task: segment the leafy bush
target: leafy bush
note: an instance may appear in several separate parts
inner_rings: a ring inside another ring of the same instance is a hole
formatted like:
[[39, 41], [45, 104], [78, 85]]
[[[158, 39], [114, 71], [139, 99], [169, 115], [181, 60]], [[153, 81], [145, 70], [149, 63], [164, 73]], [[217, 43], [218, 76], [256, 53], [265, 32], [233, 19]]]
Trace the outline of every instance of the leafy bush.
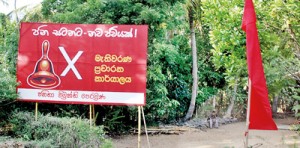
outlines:
[[18, 25], [15, 23], [10, 21], [8, 17], [4, 14], [0, 13], [0, 111], [1, 109], [0, 116], [0, 127], [5, 125], [7, 117], [10, 113], [11, 103], [13, 103], [17, 97], [16, 88], [17, 85], [15, 69], [16, 62], [16, 58], [18, 46]]
[[13, 126], [13, 134], [17, 137], [22, 138], [25, 140], [35, 140], [27, 146], [38, 147], [98, 147], [109, 147], [110, 144], [109, 141], [105, 140], [104, 135], [103, 126], [94, 126], [90, 127], [88, 120], [84, 119], [76, 118], [61, 118], [55, 117], [48, 115], [43, 115], [39, 116], [38, 121], [35, 121], [33, 113], [27, 112], [18, 112], [14, 113], [10, 119], [10, 122]]
[[[293, 110], [296, 112], [298, 113], [294, 115], [298, 118], [300, 117], [300, 112], [299, 114], [300, 108], [300, 103], [299, 105], [300, 99], [300, 94], [299, 96], [300, 92], [300, 88], [296, 89], [295, 88], [295, 93], [297, 93], [292, 96], [297, 102], [298, 100], [298, 103], [297, 104], [293, 106]], [[300, 131], [300, 127], [299, 125], [299, 129]]]

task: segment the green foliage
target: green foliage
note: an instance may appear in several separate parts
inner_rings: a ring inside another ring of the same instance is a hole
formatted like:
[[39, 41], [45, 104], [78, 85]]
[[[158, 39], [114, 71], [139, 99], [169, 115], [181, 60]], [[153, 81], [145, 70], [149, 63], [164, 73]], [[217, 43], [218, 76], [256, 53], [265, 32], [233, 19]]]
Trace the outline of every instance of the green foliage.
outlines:
[[[0, 67], [0, 104], [4, 105], [4, 104], [9, 102], [15, 100], [17, 96], [15, 89], [15, 88], [17, 85], [15, 76], [9, 73], [7, 68], [6, 66], [1, 64]], [[0, 57], [0, 61], [2, 58], [3, 57]]]
[[200, 104], [204, 102], [209, 99], [209, 98], [217, 93], [217, 88], [209, 87], [203, 87], [199, 89], [200, 92], [198, 96], [196, 101], [197, 101], [198, 104]]
[[106, 115], [103, 122], [103, 125], [106, 130], [110, 132], [110, 134], [115, 133], [121, 133], [124, 129], [125, 131], [125, 124], [123, 124], [122, 119], [126, 116], [122, 115], [122, 109], [120, 109], [117, 107], [114, 109], [110, 109], [110, 111], [106, 113]]
[[112, 1], [106, 0], [108, 1], [104, 1], [104, 5], [105, 5], [101, 11], [103, 14], [102, 13], [103, 21], [100, 23], [110, 24], [114, 24], [112, 23], [119, 24], [142, 24], [141, 20], [139, 20], [139, 16], [143, 10], [143, 5], [142, 3], [134, 2], [130, 0], [118, 0]]
[[294, 116], [299, 117], [300, 117], [300, 112], [299, 114], [300, 108], [300, 88], [299, 88], [295, 90], [295, 94], [292, 96], [298, 103], [297, 104], [293, 106], [293, 110], [294, 110], [298, 113]]
[[88, 120], [77, 118], [59, 118], [48, 115], [41, 115], [38, 117], [38, 121], [34, 121], [34, 114], [27, 112], [15, 112], [10, 119], [10, 123], [12, 124], [13, 128], [13, 134], [17, 137], [19, 137], [29, 141], [34, 140], [35, 147], [87, 147], [98, 147], [106, 143], [106, 141], [104, 138], [104, 132], [102, 126], [94, 126], [90, 127]]
[[[298, 22], [300, 17], [299, 10], [295, 8], [300, 6], [300, 3], [295, 1], [273, 1], [268, 3], [262, 2], [257, 4], [258, 26], [259, 31], [261, 39], [261, 47], [263, 51], [263, 55], [264, 61], [265, 71], [267, 78], [267, 82], [269, 90], [271, 97], [278, 95], [284, 97], [284, 101], [290, 104], [294, 104], [297, 98], [292, 96], [299, 95], [296, 88], [298, 87], [300, 81], [299, 76], [300, 75], [294, 74], [299, 72], [299, 68], [295, 68], [300, 66], [299, 47], [299, 33], [300, 31]], [[294, 110], [297, 110], [298, 106], [295, 103]], [[287, 108], [287, 110], [291, 110], [291, 108]]]
[[[299, 82], [299, 77], [294, 77], [299, 70], [294, 68], [299, 66], [299, 27], [299, 23], [295, 23], [299, 20], [299, 9], [292, 10], [299, 6], [299, 3], [295, 1], [255, 1], [255, 8], [257, 16], [257, 23], [264, 66], [270, 98], [280, 95], [287, 99], [287, 102], [292, 102], [293, 98], [285, 93], [286, 92], [292, 90], [288, 87], [295, 87], [295, 80]], [[209, 32], [210, 42], [213, 48], [211, 52], [212, 54], [212, 62], [217, 69], [222, 70], [223, 68], [227, 87], [232, 87], [234, 84], [236, 79], [239, 78], [239, 86], [244, 88], [247, 84], [247, 73], [245, 41], [245, 33], [240, 29], [244, 3], [238, 0], [228, 1], [214, 1], [204, 0], [203, 3], [203, 16], [204, 24], [208, 26], [210, 30]]]
[[[185, 74], [189, 74], [190, 70], [190, 66], [186, 65], [185, 61], [183, 56], [179, 54], [178, 49], [174, 46], [170, 44], [154, 44], [154, 47], [148, 50], [152, 50], [152, 55], [149, 55], [148, 78], [147, 85], [148, 83], [147, 96], [149, 98], [147, 101], [149, 109], [153, 110], [153, 113], [151, 115], [152, 119], [160, 119], [164, 120], [169, 119], [171, 120], [176, 118], [177, 112], [180, 112], [179, 105], [184, 108], [188, 102], [183, 102], [190, 96], [188, 80], [184, 81], [186, 77]], [[182, 110], [181, 113], [182, 115], [185, 110]]]
[[[191, 59], [189, 43], [189, 25], [185, 18], [186, 13], [185, 5], [182, 0], [160, 1], [139, 1], [127, 0], [99, 1], [91, 0], [86, 2], [79, 0], [74, 1], [68, 0], [64, 1], [46, 0], [42, 4], [43, 6], [41, 10], [46, 19], [52, 22], [73, 23], [93, 23], [116, 24], [145, 24], [149, 25], [148, 63], [147, 86], [147, 105], [145, 109], [147, 120], [155, 121], [160, 120], [168, 121], [182, 117], [185, 113], [189, 103], [191, 83], [192, 82], [191, 69], [192, 64]], [[199, 44], [202, 50], [201, 55], [203, 58], [200, 63], [201, 70], [206, 71], [205, 74], [199, 73], [201, 79], [199, 85], [205, 87], [213, 87], [220, 84], [222, 77], [218, 72], [208, 72], [214, 69], [206, 56], [209, 44], [207, 36], [204, 41], [200, 40]], [[108, 115], [99, 115], [106, 119], [103, 123], [108, 125], [107, 128], [112, 129], [117, 127], [121, 121], [128, 120], [135, 117], [135, 113], [129, 111], [130, 115], [124, 117], [122, 111], [128, 111], [121, 108], [114, 108], [113, 112], [107, 108], [103, 108], [105, 112], [109, 112]], [[208, 80], [209, 82], [202, 82]], [[114, 125], [109, 124], [110, 122]]]
[[[144, 110], [148, 121], [163, 121], [168, 122], [183, 117], [188, 107], [191, 97], [192, 75], [192, 60], [189, 37], [190, 33], [185, 0], [149, 0], [145, 1], [127, 0], [43, 0], [41, 9], [36, 9], [25, 16], [24, 21], [70, 23], [101, 24], [145, 24], [149, 25], [147, 76], [147, 104]], [[238, 92], [237, 96], [238, 102], [244, 103], [243, 99], [247, 96], [246, 91], [242, 89], [247, 85], [247, 72], [245, 48], [245, 35], [240, 28], [244, 1], [237, 0], [225, 1], [219, 0], [215, 1], [203, 0], [198, 5], [200, 11], [194, 12], [196, 16], [196, 36], [198, 51], [198, 95], [196, 105], [198, 106], [214, 95], [222, 91], [226, 92], [227, 96], [224, 100], [224, 104], [228, 104], [234, 85], [238, 83]], [[269, 92], [271, 98], [278, 95], [284, 96], [284, 101], [293, 103], [299, 94], [295, 89], [300, 82], [298, 73], [300, 64], [299, 55], [299, 20], [300, 16], [299, 2], [293, 0], [289, 1], [254, 1], [258, 20], [257, 22], [265, 71]], [[4, 119], [10, 114], [8, 104], [13, 108], [21, 110], [32, 109], [32, 104], [18, 103], [12, 103], [17, 95], [15, 91], [16, 84], [15, 73], [18, 38], [18, 24], [9, 21], [5, 15], [1, 13], [0, 18], [0, 110], [7, 110], [0, 113], [0, 119]], [[96, 110], [100, 113], [96, 123], [104, 125], [107, 131], [122, 131], [129, 126], [136, 125], [137, 113], [136, 107], [115, 107], [97, 106]], [[43, 104], [40, 111], [45, 113], [49, 112], [57, 116], [78, 117], [85, 117], [88, 109], [85, 105], [65, 105]], [[34, 139], [38, 133], [24, 132], [23, 135], [27, 135], [28, 139]], [[48, 139], [38, 139], [44, 142], [44, 146], [51, 144], [54, 140]], [[35, 121], [31, 121], [30, 126], [23, 129], [33, 128]], [[298, 109], [297, 104], [293, 109]]]
[[210, 28], [209, 35], [211, 44], [213, 48], [211, 51], [212, 55], [212, 61], [217, 69], [225, 69], [224, 74], [226, 75], [225, 80], [233, 85], [235, 83], [230, 81], [230, 77], [239, 77], [247, 74], [246, 66], [245, 53], [245, 47], [244, 49], [245, 41], [243, 34], [242, 36], [242, 31], [240, 28], [241, 22], [241, 18], [240, 18], [243, 5], [242, 1], [233, 0], [235, 1], [213, 1], [215, 2], [208, 1], [204, 1], [203, 4], [204, 18], [203, 16], [204, 24]]
[[292, 127], [292, 130], [299, 132], [297, 133], [300, 134], [300, 125], [298, 124], [296, 125], [292, 125], [291, 129]]
[[55, 0], [46, 0], [42, 2], [42, 13], [45, 17], [45, 18], [50, 20], [54, 22], [63, 23], [85, 23], [89, 24], [94, 23], [100, 23], [102, 18], [101, 12], [103, 5], [102, 1], [96, 0], [90, 0], [86, 1], [82, 0], [74, 0], [76, 1], [70, 0], [59, 1]]
[[295, 79], [292, 77], [287, 77], [287, 76], [299, 71], [293, 68], [299, 66], [299, 56], [297, 59], [295, 50], [300, 47], [295, 46], [295, 41], [293, 37], [298, 34], [300, 30], [295, 26], [299, 25], [295, 22], [299, 18], [299, 14], [295, 14], [300, 10], [292, 10], [300, 4], [294, 1], [285, 1], [287, 2], [279, 1], [275, 1], [267, 3], [264, 2], [257, 4], [258, 26], [259, 31], [261, 39], [261, 47], [263, 51], [264, 63], [267, 80], [269, 91], [271, 96], [281, 95], [285, 95], [286, 101], [288, 102], [293, 99], [291, 96], [286, 95], [282, 92], [289, 87], [294, 87], [295, 83]]
[[46, 114], [51, 113], [49, 114], [54, 115], [58, 117], [76, 117], [81, 118], [85, 117], [85, 114], [89, 112], [89, 108], [88, 105], [79, 105], [71, 104], [73, 105], [59, 104], [55, 104], [43, 103], [39, 103], [39, 112]]
[[26, 11], [25, 15], [24, 16], [21, 20], [21, 22], [45, 22], [46, 20], [43, 16], [41, 12], [42, 4], [38, 4], [38, 5], [30, 9], [30, 11]]
[[0, 13], [0, 111], [1, 109], [0, 116], [0, 126], [2, 126], [6, 121], [7, 117], [10, 113], [10, 107], [12, 102], [14, 102], [17, 97], [16, 88], [17, 85], [15, 73], [17, 48], [18, 36], [17, 38], [18, 34], [17, 24], [9, 21], [8, 17], [3, 14]]
[[18, 37], [17, 38], [18, 33], [16, 27], [17, 29], [17, 25], [15, 23], [11, 23], [5, 15], [1, 14], [0, 15], [0, 21], [1, 19], [0, 26], [0, 106], [2, 102], [3, 103], [7, 103], [7, 101], [13, 100], [15, 99], [17, 95], [15, 89], [15, 88], [17, 84], [15, 78], [15, 74], [16, 56]]
[[[167, 43], [164, 35], [171, 30], [171, 32], [180, 31], [174, 28], [182, 29], [182, 22], [180, 18], [184, 11], [180, 3], [173, 1], [156, 2], [154, 1], [141, 2], [129, 0], [100, 1], [92, 0], [85, 1], [77, 0], [76, 1], [70, 0], [63, 1], [49, 0], [42, 1], [42, 7], [41, 12], [46, 19], [52, 22], [69, 23], [118, 24], [149, 24], [149, 51], [148, 68], [150, 69], [154, 68], [154, 71], [148, 70], [147, 102], [149, 103], [146, 108], [146, 115], [149, 112], [148, 118], [157, 120], [165, 118], [164, 112], [171, 112], [169, 118], [174, 119], [177, 115], [177, 111], [180, 101], [184, 101], [189, 94], [189, 76], [185, 75], [190, 71], [188, 65], [183, 65], [184, 64], [188, 64], [186, 56], [182, 56], [178, 51], [182, 45], [187, 43], [184, 36], [182, 39], [177, 38], [174, 44]], [[99, 121], [97, 123], [104, 124], [109, 131], [113, 130], [120, 131], [125, 127], [121, 122], [125, 122], [135, 117], [136, 113], [129, 111], [131, 109], [115, 108], [112, 110], [102, 106], [102, 111], [107, 114], [101, 114], [99, 119], [103, 118], [103, 122]], [[180, 81], [181, 85], [175, 92], [173, 89], [173, 81]], [[131, 114], [125, 117], [123, 112], [129, 112]], [[171, 10], [175, 9], [180, 8], [174, 14]], [[177, 101], [175, 95], [180, 96], [179, 101]], [[160, 108], [160, 110], [152, 110], [152, 108]], [[175, 20], [170, 16], [178, 18], [178, 20]], [[183, 72], [177, 72], [179, 68]], [[160, 47], [164, 46], [163, 52]], [[174, 78], [173, 79], [174, 75], [179, 75]], [[175, 50], [168, 50], [172, 48]], [[170, 65], [164, 65], [165, 63]], [[183, 112], [186, 110], [180, 110]], [[179, 91], [184, 91], [183, 93]], [[155, 103], [160, 102], [160, 104]]]

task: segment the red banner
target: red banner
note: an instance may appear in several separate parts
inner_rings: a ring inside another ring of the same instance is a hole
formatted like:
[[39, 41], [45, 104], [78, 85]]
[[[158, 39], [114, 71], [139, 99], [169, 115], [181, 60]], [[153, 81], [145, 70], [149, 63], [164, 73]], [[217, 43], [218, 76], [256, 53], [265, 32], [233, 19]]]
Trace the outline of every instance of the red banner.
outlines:
[[145, 105], [146, 81], [147, 49], [148, 26], [144, 25], [122, 25], [80, 24], [68, 24], [22, 23], [21, 26], [17, 70], [17, 79], [20, 84], [17, 89], [20, 101], [50, 102], [55, 103], [78, 104], [96, 104], [119, 105]]
[[249, 85], [250, 94], [248, 99], [250, 99], [250, 106], [248, 106], [248, 110], [250, 110], [249, 115], [249, 129], [266, 130], [277, 130], [277, 127], [275, 123], [272, 118], [272, 114], [268, 97], [268, 92], [263, 68], [262, 61], [260, 46], [256, 24], [256, 16], [254, 6], [252, 0], [246, 0], [245, 3], [243, 19], [242, 24], [242, 28], [246, 33], [247, 60], [248, 68], [249, 79], [251, 83], [250, 87]]

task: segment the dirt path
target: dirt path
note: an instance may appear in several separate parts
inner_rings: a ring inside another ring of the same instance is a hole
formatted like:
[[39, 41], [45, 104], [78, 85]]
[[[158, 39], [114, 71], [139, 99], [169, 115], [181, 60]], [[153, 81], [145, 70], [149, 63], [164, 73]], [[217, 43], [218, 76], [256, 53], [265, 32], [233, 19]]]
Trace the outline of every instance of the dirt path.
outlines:
[[[221, 126], [217, 129], [208, 129], [205, 131], [201, 130], [193, 129], [186, 131], [181, 134], [177, 135], [150, 135], [149, 138], [151, 148], [227, 148], [243, 148], [244, 144], [245, 122], [239, 122]], [[277, 131], [265, 131], [251, 130], [249, 134], [249, 146], [257, 147], [262, 148], [293, 148], [300, 147], [300, 135], [293, 131], [288, 130], [284, 129], [281, 129]], [[130, 135], [117, 139], [113, 139], [113, 144], [115, 148], [137, 148], [137, 135], [134, 136]], [[275, 120], [279, 128], [287, 128], [290, 123], [295, 123], [295, 119], [283, 119]], [[141, 142], [142, 148], [147, 148], [148, 146], [147, 141], [145, 136], [142, 136]]]

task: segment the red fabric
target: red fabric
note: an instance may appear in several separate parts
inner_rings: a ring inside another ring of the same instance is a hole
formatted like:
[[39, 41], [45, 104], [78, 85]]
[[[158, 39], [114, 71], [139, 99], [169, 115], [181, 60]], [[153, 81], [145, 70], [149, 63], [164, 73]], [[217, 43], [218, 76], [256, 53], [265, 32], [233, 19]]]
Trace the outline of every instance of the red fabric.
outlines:
[[266, 84], [266, 80], [264, 74], [261, 55], [260, 51], [260, 47], [256, 25], [256, 16], [252, 0], [245, 0], [244, 15], [243, 14], [242, 28], [246, 33], [247, 60], [248, 66], [248, 70], [249, 78], [251, 82], [251, 86], [250, 103], [250, 114], [250, 119], [249, 129], [266, 130], [277, 130], [277, 127], [272, 118], [272, 114], [268, 97], [268, 92]]

